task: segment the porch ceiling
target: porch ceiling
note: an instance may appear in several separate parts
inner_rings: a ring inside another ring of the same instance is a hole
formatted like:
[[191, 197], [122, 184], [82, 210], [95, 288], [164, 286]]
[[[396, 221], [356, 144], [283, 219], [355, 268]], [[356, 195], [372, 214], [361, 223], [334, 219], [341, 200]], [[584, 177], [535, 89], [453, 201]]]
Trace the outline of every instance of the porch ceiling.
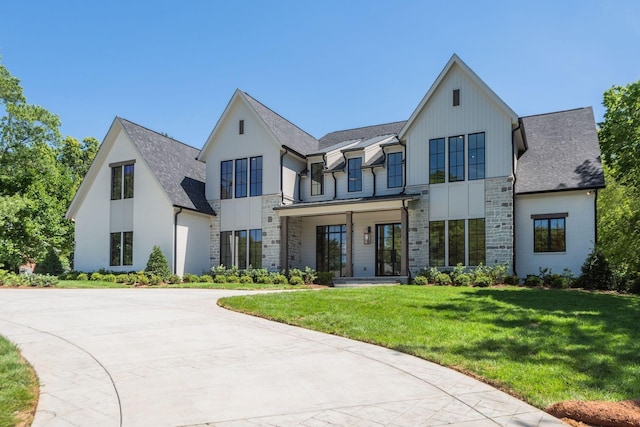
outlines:
[[420, 196], [416, 194], [408, 194], [404, 195], [384, 196], [372, 198], [362, 198], [335, 200], [316, 202], [297, 203], [273, 208], [278, 211], [279, 217], [314, 216], [320, 215], [341, 214], [348, 212], [365, 212], [391, 210], [401, 209], [405, 205], [405, 201], [417, 200]]

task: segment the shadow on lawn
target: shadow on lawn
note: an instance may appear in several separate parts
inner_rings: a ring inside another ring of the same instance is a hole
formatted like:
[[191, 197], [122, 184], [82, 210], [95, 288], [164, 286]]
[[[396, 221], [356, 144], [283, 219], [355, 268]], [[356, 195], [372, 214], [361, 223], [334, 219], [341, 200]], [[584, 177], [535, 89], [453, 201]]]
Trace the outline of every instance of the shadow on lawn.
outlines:
[[495, 333], [464, 342], [454, 350], [469, 361], [478, 361], [505, 358], [533, 366], [547, 365], [551, 368], [560, 364], [567, 368], [562, 372], [572, 372], [574, 377], [569, 382], [578, 385], [588, 396], [588, 390], [603, 390], [629, 399], [640, 398], [640, 299], [606, 294], [595, 294], [586, 292], [526, 289], [484, 289], [471, 292], [464, 292], [452, 301], [423, 306], [427, 309], [449, 312], [452, 319], [464, 321], [468, 319], [488, 325]]

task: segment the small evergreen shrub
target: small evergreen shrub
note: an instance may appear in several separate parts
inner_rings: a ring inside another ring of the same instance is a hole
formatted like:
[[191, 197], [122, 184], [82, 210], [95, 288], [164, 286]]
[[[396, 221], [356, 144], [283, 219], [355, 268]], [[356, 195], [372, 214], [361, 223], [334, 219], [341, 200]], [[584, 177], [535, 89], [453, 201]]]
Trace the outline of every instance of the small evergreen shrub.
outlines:
[[116, 278], [116, 283], [123, 283], [121, 284], [127, 283], [128, 279], [128, 274], [119, 274], [115, 276]]
[[213, 277], [210, 275], [204, 274], [200, 276], [199, 281], [202, 283], [213, 283]]
[[103, 274], [102, 274], [98, 272], [95, 272], [91, 274], [90, 279], [92, 281], [103, 281]]
[[47, 274], [32, 274], [23, 276], [25, 284], [29, 286], [36, 287], [49, 287], [54, 286], [58, 283], [58, 279], [56, 276]]
[[116, 281], [116, 277], [114, 274], [110, 273], [109, 274], [105, 274], [102, 279], [103, 281], [111, 283], [115, 283]]
[[226, 279], [227, 283], [240, 283], [240, 277], [236, 275], [228, 275], [230, 276], [226, 276]]
[[470, 275], [466, 273], [455, 275], [452, 281], [455, 286], [470, 286], [471, 282], [471, 277]]
[[272, 282], [275, 284], [288, 284], [288, 281], [285, 275], [281, 274], [273, 274], [272, 277]]
[[328, 286], [333, 284], [334, 273], [332, 272], [318, 272], [316, 282], [320, 285], [324, 285]]
[[130, 285], [134, 285], [136, 284], [138, 279], [138, 275], [135, 273], [129, 273], [125, 276], [127, 276], [127, 279], [126, 284]]
[[302, 285], [304, 284], [304, 280], [299, 276], [291, 276], [289, 280], [289, 284], [292, 285], [296, 286], [298, 285]]
[[416, 285], [427, 285], [428, 283], [427, 277], [420, 275], [417, 276], [413, 278], [413, 283]]
[[489, 275], [483, 274], [477, 274], [474, 279], [474, 286], [479, 287], [488, 287], [493, 285], [493, 280]]
[[155, 275], [160, 276], [162, 280], [168, 278], [171, 274], [167, 260], [165, 256], [160, 247], [156, 245], [152, 250], [145, 268], [144, 272], [150, 275]]
[[564, 289], [568, 287], [568, 283], [565, 277], [559, 274], [554, 274], [548, 279], [549, 285], [551, 288], [560, 289]]
[[87, 281], [88, 279], [88, 275], [85, 273], [79, 273], [77, 276], [76, 280], [81, 281]]
[[447, 273], [441, 272], [435, 277], [434, 283], [435, 281], [435, 285], [440, 286], [447, 286], [451, 285], [452, 281], [450, 276]]
[[183, 275], [183, 282], [186, 283], [196, 283], [199, 281], [199, 277], [198, 276], [193, 274], [188, 273]]
[[581, 269], [581, 275], [576, 281], [576, 286], [588, 289], [611, 290], [616, 288], [616, 281], [612, 270], [604, 255], [598, 248], [595, 248], [586, 259]]
[[171, 274], [166, 281], [166, 283], [171, 284], [180, 284], [181, 282], [181, 277], [175, 274]]
[[514, 275], [508, 275], [504, 277], [504, 284], [516, 286], [519, 285], [520, 281], [519, 277]]
[[64, 269], [62, 261], [60, 257], [53, 247], [49, 247], [48, 251], [44, 257], [37, 265], [36, 269], [37, 273], [42, 274], [59, 275], [63, 273]]
[[160, 285], [163, 281], [161, 277], [157, 275], [153, 274], [147, 278], [149, 278], [149, 283], [152, 285]]
[[226, 276], [222, 274], [217, 274], [214, 279], [214, 283], [221, 284], [225, 283], [227, 282], [227, 278]]
[[[257, 283], [264, 284], [273, 284], [273, 282], [270, 276], [266, 275], [262, 275], [257, 277]], [[249, 275], [248, 277], [250, 277]]]
[[543, 281], [541, 277], [536, 275], [527, 275], [525, 279], [524, 280], [524, 285], [528, 287], [538, 287], [542, 285]]
[[145, 274], [142, 272], [141, 272], [137, 274], [137, 284], [140, 285], [148, 285], [150, 282], [149, 277]]
[[250, 284], [254, 283], [252, 277], [246, 275], [241, 277], [240, 276], [239, 283], [244, 284]]

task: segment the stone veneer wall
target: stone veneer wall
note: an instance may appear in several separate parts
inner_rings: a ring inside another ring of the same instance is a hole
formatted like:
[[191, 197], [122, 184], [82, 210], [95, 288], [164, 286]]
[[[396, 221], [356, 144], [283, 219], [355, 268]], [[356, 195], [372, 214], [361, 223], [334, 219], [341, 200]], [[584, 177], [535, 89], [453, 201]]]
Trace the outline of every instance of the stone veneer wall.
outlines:
[[513, 271], [512, 260], [513, 262], [514, 242], [513, 189], [513, 181], [512, 177], [502, 177], [498, 178], [485, 179], [485, 221], [486, 243], [486, 265], [502, 264], [509, 263], [509, 271]]
[[212, 216], [210, 220], [210, 267], [216, 267], [220, 265], [220, 216], [221, 204], [220, 200], [215, 200], [209, 202], [217, 216]]
[[304, 269], [305, 266], [302, 265], [302, 218], [288, 217], [288, 254], [289, 258], [288, 263], [290, 268]]
[[262, 252], [263, 260], [262, 267], [272, 271], [278, 271], [282, 269], [281, 260], [281, 229], [280, 218], [277, 212], [274, 211], [273, 208], [281, 205], [281, 196], [278, 194], [274, 195], [262, 195]]
[[406, 189], [407, 194], [421, 194], [420, 199], [408, 203], [408, 225], [409, 229], [408, 238], [408, 267], [410, 275], [414, 276], [419, 272], [428, 266], [429, 258], [429, 186], [413, 186]]

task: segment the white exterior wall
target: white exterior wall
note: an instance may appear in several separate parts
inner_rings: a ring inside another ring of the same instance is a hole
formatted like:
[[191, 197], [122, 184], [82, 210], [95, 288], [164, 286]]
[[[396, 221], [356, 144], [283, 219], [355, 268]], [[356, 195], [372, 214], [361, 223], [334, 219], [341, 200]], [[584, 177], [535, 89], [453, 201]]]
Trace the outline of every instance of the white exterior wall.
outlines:
[[[117, 271], [143, 270], [145, 267], [154, 244], [160, 246], [171, 266], [173, 257], [172, 237], [173, 209], [169, 200], [135, 148], [123, 132], [117, 132], [113, 144], [99, 166], [96, 176], [90, 189], [86, 194], [75, 216], [75, 253], [74, 268], [79, 271], [93, 271], [103, 268]], [[111, 179], [111, 169], [108, 164], [131, 160], [135, 160], [134, 177], [134, 199], [114, 201], [110, 201]], [[110, 258], [110, 232], [133, 231], [133, 266], [109, 266]], [[103, 144], [111, 144], [110, 139]]]
[[299, 193], [302, 198], [302, 191], [298, 192], [299, 187], [303, 181], [299, 176], [300, 172], [306, 169], [306, 162], [293, 155], [288, 154], [283, 157], [283, 193], [286, 205], [294, 201], [299, 201]]
[[[569, 268], [575, 276], [579, 275], [583, 263], [593, 248], [595, 236], [595, 223], [594, 192], [588, 195], [586, 190], [571, 191], [531, 195], [522, 195], [516, 196], [515, 214], [516, 222], [516, 272], [521, 278], [529, 274], [539, 274], [539, 268], [551, 268], [553, 273], [562, 273], [563, 269]], [[568, 213], [565, 223], [566, 231], [566, 252], [546, 253], [534, 253], [533, 221], [532, 214]]]
[[[429, 139], [445, 138], [445, 146], [448, 148], [448, 137], [452, 136], [465, 135], [465, 148], [469, 149], [466, 135], [472, 133], [485, 132], [485, 155], [486, 161], [485, 172], [487, 178], [511, 175], [511, 120], [501, 108], [455, 65], [454, 65], [433, 94], [419, 116], [415, 120], [406, 135], [407, 151], [407, 185], [421, 185], [429, 183]], [[461, 89], [460, 106], [452, 107], [452, 89]], [[444, 165], [448, 165], [448, 149], [446, 151], [446, 161]], [[468, 167], [467, 160], [465, 155], [465, 166]]]
[[[374, 169], [376, 182], [376, 196], [399, 194], [403, 190], [403, 186], [399, 187], [387, 188], [387, 169], [385, 163], [385, 167], [377, 167]], [[395, 146], [391, 147], [385, 148], [387, 159], [390, 154], [399, 152], [403, 154], [404, 150], [402, 146]], [[407, 165], [403, 165], [403, 168]], [[404, 154], [403, 157], [404, 160]], [[404, 175], [403, 178], [404, 181]]]
[[199, 275], [210, 270], [209, 247], [210, 242], [209, 239], [210, 217], [206, 215], [199, 214], [194, 212], [183, 210], [178, 214], [177, 227], [177, 240], [176, 244], [177, 250], [176, 274], [182, 276], [186, 273], [197, 274]]

